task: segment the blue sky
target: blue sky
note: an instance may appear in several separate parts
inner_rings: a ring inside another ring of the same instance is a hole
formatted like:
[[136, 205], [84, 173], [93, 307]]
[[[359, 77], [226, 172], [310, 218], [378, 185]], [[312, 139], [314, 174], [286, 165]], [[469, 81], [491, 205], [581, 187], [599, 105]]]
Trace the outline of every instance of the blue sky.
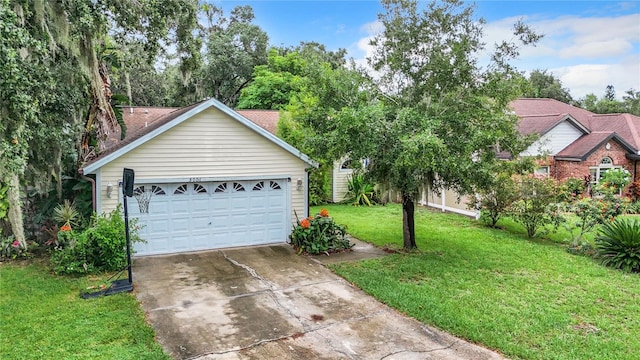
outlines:
[[[510, 27], [519, 17], [545, 36], [537, 47], [524, 50], [516, 64], [520, 70], [547, 69], [561, 79], [564, 87], [569, 88], [574, 98], [578, 99], [589, 93], [603, 96], [606, 85], [613, 84], [619, 98], [630, 88], [640, 90], [640, 4], [637, 0], [629, 1], [606, 1], [602, 0], [582, 1], [502, 1], [482, 0], [476, 2], [477, 7], [476, 14], [488, 21], [485, 30], [487, 44], [493, 44], [509, 33]], [[249, 5], [254, 9], [255, 21], [269, 36], [271, 45], [296, 45], [303, 41], [314, 41], [324, 44], [329, 49], [346, 48], [349, 56], [364, 64], [364, 59], [372, 50], [367, 43], [379, 28], [376, 15], [381, 9], [379, 2], [366, 0], [354, 1], [290, 1], [259, 0], [255, 1], [213, 0], [214, 4], [222, 7], [227, 15], [236, 5]]]

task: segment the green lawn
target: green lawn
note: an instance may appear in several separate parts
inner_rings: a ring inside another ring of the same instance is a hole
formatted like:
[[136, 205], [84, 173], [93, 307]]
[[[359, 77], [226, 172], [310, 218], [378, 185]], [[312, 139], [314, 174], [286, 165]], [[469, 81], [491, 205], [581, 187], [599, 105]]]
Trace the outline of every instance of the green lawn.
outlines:
[[[416, 212], [416, 234], [419, 251], [411, 254], [396, 254], [380, 259], [332, 266], [333, 270], [383, 302], [423, 322], [496, 350], [513, 359], [638, 359], [640, 351], [640, 275], [628, 274], [605, 268], [588, 258], [568, 254], [565, 249], [552, 241], [528, 240], [522, 235], [503, 230], [489, 229], [466, 217], [421, 209]], [[348, 225], [348, 231], [357, 238], [382, 246], [402, 247], [401, 208], [396, 205], [369, 208], [335, 205], [326, 207], [337, 222]]]
[[79, 291], [97, 282], [94, 278], [71, 278], [55, 276], [48, 273], [43, 265], [36, 263], [28, 265], [0, 263], [0, 359], [170, 359], [155, 341], [153, 329], [146, 323], [144, 314], [134, 296], [130, 294], [120, 294], [88, 300], [84, 300], [79, 297]]

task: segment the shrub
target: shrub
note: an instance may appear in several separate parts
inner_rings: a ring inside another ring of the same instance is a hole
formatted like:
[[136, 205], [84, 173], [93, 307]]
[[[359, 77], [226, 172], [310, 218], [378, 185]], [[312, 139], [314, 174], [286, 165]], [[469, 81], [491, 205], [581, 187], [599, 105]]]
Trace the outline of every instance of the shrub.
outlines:
[[573, 214], [573, 217], [568, 217], [566, 221], [563, 223], [566, 230], [571, 234], [570, 247], [579, 247], [582, 243], [582, 238], [584, 234], [593, 230], [598, 225], [603, 223], [608, 219], [604, 202], [600, 200], [592, 198], [581, 198], [573, 203], [564, 203], [564, 210]]
[[15, 240], [13, 236], [3, 237], [0, 234], [0, 260], [7, 259], [17, 259], [15, 258], [26, 256], [26, 253], [23, 247], [21, 247], [19, 241]]
[[346, 228], [335, 223], [328, 213], [327, 209], [322, 209], [317, 215], [297, 221], [297, 224], [294, 228], [290, 237], [293, 246], [297, 249], [298, 253], [316, 254], [333, 252], [352, 248], [346, 236]]
[[[98, 216], [94, 214], [91, 220], [91, 225], [82, 232], [76, 233], [70, 229], [65, 231], [61, 228], [58, 234], [58, 240], [61, 244], [64, 236], [65, 247], [54, 251], [51, 257], [51, 262], [56, 273], [63, 274], [81, 274], [102, 271], [115, 271], [123, 269], [126, 264], [126, 235], [124, 223], [120, 207], [119, 207], [106, 216]], [[134, 218], [129, 223], [131, 242], [141, 241], [138, 235], [139, 228]]]
[[355, 206], [363, 205], [372, 206], [373, 199], [374, 193], [374, 185], [368, 182], [365, 178], [363, 174], [358, 173], [354, 173], [348, 180], [348, 191], [345, 196], [345, 202], [350, 203]]
[[626, 271], [636, 272], [640, 272], [640, 221], [635, 219], [619, 218], [611, 222], [604, 224], [595, 240], [595, 244], [597, 251], [597, 255], [601, 260], [602, 264], [608, 266]]
[[587, 188], [588, 181], [585, 181], [585, 179], [575, 178], [569, 178], [564, 180], [562, 184], [562, 199], [567, 202], [572, 202], [580, 199], [582, 194], [583, 196]]
[[631, 180], [631, 176], [629, 171], [625, 169], [620, 168], [617, 168], [606, 171], [602, 176], [598, 182], [596, 189], [597, 192], [605, 194], [618, 194], [623, 188], [629, 184]]
[[60, 204], [55, 207], [53, 211], [53, 218], [56, 222], [62, 226], [74, 226], [74, 227], [78, 226], [78, 222], [80, 217], [80, 213], [76, 209], [75, 205], [68, 200], [64, 200], [63, 204]]
[[546, 177], [539, 177], [532, 175], [527, 176], [521, 176], [517, 178], [516, 185], [519, 195], [519, 200], [515, 201], [509, 208], [508, 213], [514, 220], [524, 226], [527, 232], [528, 237], [534, 237], [541, 227], [551, 224], [557, 225], [561, 219], [561, 212], [557, 203], [558, 197], [556, 180]]
[[640, 201], [640, 180], [636, 180], [636, 181], [632, 183], [629, 187], [627, 195], [633, 202], [637, 202]]
[[502, 173], [497, 175], [495, 181], [486, 189], [482, 189], [478, 191], [478, 196], [472, 199], [468, 207], [480, 210], [480, 220], [489, 226], [495, 227], [500, 217], [506, 213], [510, 205], [518, 199], [518, 194], [515, 183], [510, 175]]
[[640, 200], [636, 200], [635, 202], [631, 203], [627, 206], [626, 212], [629, 214], [640, 214]]

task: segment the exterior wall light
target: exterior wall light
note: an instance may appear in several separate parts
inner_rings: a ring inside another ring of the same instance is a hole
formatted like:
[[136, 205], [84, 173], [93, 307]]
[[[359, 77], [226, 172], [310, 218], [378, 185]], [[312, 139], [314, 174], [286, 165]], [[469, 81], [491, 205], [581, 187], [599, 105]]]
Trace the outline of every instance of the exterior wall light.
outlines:
[[112, 196], [114, 188], [113, 184], [110, 182], [109, 182], [106, 187], [106, 193], [108, 198], [112, 198]]
[[298, 191], [302, 190], [303, 186], [303, 182], [301, 178], [297, 178], [296, 185], [296, 190], [298, 190]]

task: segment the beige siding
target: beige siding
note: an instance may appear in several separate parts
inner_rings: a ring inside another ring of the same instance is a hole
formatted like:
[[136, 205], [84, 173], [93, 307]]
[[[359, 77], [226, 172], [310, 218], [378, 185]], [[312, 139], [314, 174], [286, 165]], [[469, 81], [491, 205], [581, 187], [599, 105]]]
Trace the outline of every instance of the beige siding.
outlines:
[[469, 216], [473, 216], [477, 218], [479, 215], [477, 211], [473, 209], [469, 209], [468, 207], [470, 196], [463, 196], [458, 199], [458, 194], [451, 190], [441, 190], [439, 194], [427, 187], [425, 187], [421, 195], [421, 204], [427, 206], [439, 209], [445, 211], [452, 212]]
[[202, 178], [246, 178], [271, 176], [292, 178], [288, 188], [290, 192], [292, 220], [294, 211], [300, 216], [305, 215], [305, 190], [296, 190], [296, 182], [299, 177], [306, 185], [306, 163], [259, 134], [214, 108], [209, 108], [103, 166], [99, 172], [101, 211], [109, 211], [117, 206], [118, 196], [107, 198], [105, 189], [109, 182], [117, 186], [122, 177], [122, 169], [126, 167], [134, 169], [136, 180], [183, 178], [197, 177]]
[[348, 182], [350, 178], [353, 173], [353, 169], [341, 170], [341, 165], [346, 158], [342, 158], [344, 159], [339, 160], [334, 163], [332, 181], [333, 179], [332, 190], [332, 201], [337, 203], [345, 200], [345, 196], [348, 191]]

